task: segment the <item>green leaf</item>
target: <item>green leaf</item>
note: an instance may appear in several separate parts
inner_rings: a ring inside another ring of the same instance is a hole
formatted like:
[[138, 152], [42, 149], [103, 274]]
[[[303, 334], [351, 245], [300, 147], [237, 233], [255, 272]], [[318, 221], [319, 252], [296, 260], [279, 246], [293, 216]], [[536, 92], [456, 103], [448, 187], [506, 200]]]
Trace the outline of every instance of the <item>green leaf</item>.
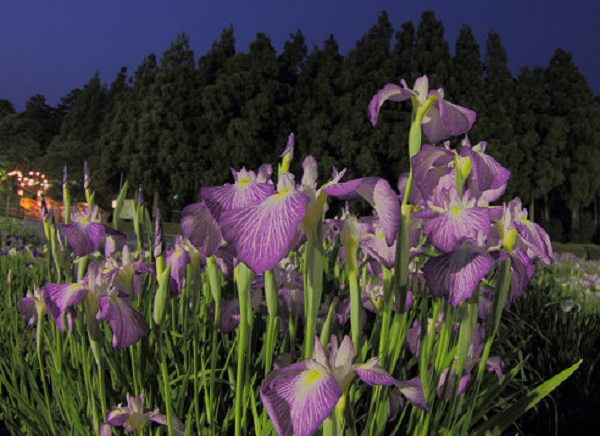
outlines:
[[572, 375], [579, 367], [584, 360], [580, 360], [576, 364], [556, 375], [533, 390], [515, 403], [507, 409], [496, 415], [475, 430], [475, 434], [483, 434], [491, 430], [494, 433], [503, 432], [507, 429], [519, 418], [549, 394], [564, 381]]

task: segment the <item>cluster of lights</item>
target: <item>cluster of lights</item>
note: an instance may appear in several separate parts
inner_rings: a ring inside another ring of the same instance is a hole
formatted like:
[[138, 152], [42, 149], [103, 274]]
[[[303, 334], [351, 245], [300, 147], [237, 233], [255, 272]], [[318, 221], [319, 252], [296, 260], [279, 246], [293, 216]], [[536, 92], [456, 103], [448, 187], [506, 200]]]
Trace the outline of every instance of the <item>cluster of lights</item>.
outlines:
[[19, 170], [14, 170], [6, 174], [10, 177], [16, 177], [18, 189], [17, 194], [23, 197], [25, 189], [33, 191], [33, 190], [37, 190], [37, 196], [39, 197], [43, 195], [45, 191], [49, 188], [51, 184], [49, 180], [47, 180], [45, 175], [39, 172], [29, 171], [27, 175], [25, 175]]

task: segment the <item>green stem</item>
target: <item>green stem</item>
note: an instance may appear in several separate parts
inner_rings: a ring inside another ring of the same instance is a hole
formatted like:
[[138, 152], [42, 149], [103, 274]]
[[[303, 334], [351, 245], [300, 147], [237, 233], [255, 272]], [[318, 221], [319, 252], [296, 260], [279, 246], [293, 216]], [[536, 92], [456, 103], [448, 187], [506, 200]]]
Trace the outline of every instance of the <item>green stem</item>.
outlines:
[[265, 271], [264, 280], [265, 278], [265, 290], [268, 313], [268, 320], [266, 336], [265, 374], [265, 376], [270, 372], [272, 365], [276, 339], [277, 321], [277, 288], [274, 277], [273, 270]]
[[158, 334], [159, 335], [158, 339], [160, 351], [161, 365], [161, 372], [163, 381], [166, 409], [168, 432], [169, 436], [173, 436], [173, 429], [172, 416], [173, 416], [171, 400], [171, 396], [168, 371], [166, 358], [166, 354], [164, 350], [164, 340], [162, 337], [162, 332], [159, 331]]
[[48, 389], [45, 374], [42, 353], [43, 328], [44, 316], [44, 310], [38, 310], [38, 321], [36, 333], [37, 356], [40, 373], [40, 377], [42, 381], [44, 396], [48, 414], [48, 418], [50, 422], [50, 426], [53, 434], [56, 434], [54, 426], [54, 420], [51, 411]]
[[306, 265], [306, 276], [305, 283], [306, 285], [305, 298], [308, 298], [308, 311], [306, 315], [306, 319], [304, 345], [304, 358], [311, 358], [313, 353], [314, 339], [316, 333], [317, 317], [322, 295], [323, 271], [323, 255], [321, 249], [316, 245], [317, 241], [309, 241], [305, 244], [306, 254], [305, 252]]
[[361, 345], [362, 320], [361, 313], [361, 297], [358, 285], [357, 272], [355, 268], [350, 268], [348, 272], [348, 277], [350, 292], [350, 310], [351, 334], [356, 354], [359, 355], [362, 348]]
[[240, 263], [236, 269], [237, 275], [237, 282], [240, 313], [240, 323], [238, 329], [238, 352], [237, 373], [235, 397], [235, 408], [234, 412], [235, 422], [235, 436], [241, 436], [243, 427], [244, 397], [244, 389], [248, 382], [246, 379], [249, 374], [246, 374], [246, 361], [250, 357], [247, 351], [249, 339], [251, 332], [251, 325], [249, 315], [251, 311], [249, 290], [252, 278], [252, 274], [246, 265]]

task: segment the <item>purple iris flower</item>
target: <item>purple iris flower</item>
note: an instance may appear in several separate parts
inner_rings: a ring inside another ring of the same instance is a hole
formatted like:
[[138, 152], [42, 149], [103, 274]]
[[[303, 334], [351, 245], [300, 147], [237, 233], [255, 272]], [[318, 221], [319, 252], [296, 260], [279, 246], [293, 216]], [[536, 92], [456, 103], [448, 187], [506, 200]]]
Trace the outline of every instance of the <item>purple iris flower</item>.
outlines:
[[141, 339], [148, 328], [144, 317], [129, 306], [130, 295], [114, 286], [115, 271], [107, 273], [101, 272], [97, 263], [93, 262], [88, 266], [88, 274], [79, 283], [65, 284], [59, 284], [49, 283], [45, 285], [46, 297], [46, 304], [49, 312], [55, 319], [62, 316], [69, 309], [79, 304], [86, 298], [90, 312], [88, 315], [95, 316], [98, 321], [108, 321], [112, 332], [112, 347], [118, 350], [125, 348]]
[[[106, 436], [112, 435], [112, 427], [123, 427], [126, 431], [131, 432], [140, 433], [153, 422], [160, 425], [164, 428], [168, 427], [167, 416], [159, 413], [158, 408], [152, 409], [144, 407], [144, 402], [145, 396], [143, 392], [137, 397], [131, 396], [127, 392], [127, 406], [120, 405], [113, 407], [111, 411], [107, 413], [106, 422], [100, 426], [99, 436]], [[185, 434], [185, 426], [177, 417], [172, 416], [172, 426], [175, 435], [181, 435]]]
[[505, 191], [510, 174], [510, 171], [502, 166], [492, 157], [486, 154], [487, 142], [481, 142], [472, 147], [467, 137], [462, 143], [461, 152], [461, 156], [471, 158], [472, 169], [468, 177], [469, 181], [469, 190], [477, 197], [482, 197], [485, 202], [490, 203], [499, 199]]
[[19, 315], [27, 321], [29, 325], [36, 325], [38, 321], [38, 316], [46, 312], [46, 305], [44, 300], [45, 294], [44, 288], [39, 288], [38, 286], [34, 286], [33, 292], [28, 290], [25, 297], [21, 298], [18, 302], [18, 307]]
[[272, 172], [271, 165], [264, 165], [259, 168], [258, 174], [243, 168], [238, 172], [231, 169], [235, 182], [233, 185], [227, 184], [220, 186], [205, 187], [201, 188], [201, 195], [206, 206], [210, 211], [215, 220], [219, 220], [223, 212], [229, 210], [244, 207], [256, 203], [260, 203], [268, 197], [274, 194], [275, 189], [269, 178]]
[[386, 100], [398, 101], [411, 100], [419, 108], [426, 104], [427, 100], [434, 99], [433, 103], [423, 120], [422, 125], [423, 131], [431, 143], [439, 142], [449, 137], [464, 134], [471, 128], [476, 118], [476, 113], [468, 109], [448, 102], [444, 100], [444, 93], [442, 89], [429, 91], [429, 82], [427, 76], [422, 76], [416, 80], [413, 89], [409, 89], [405, 81], [401, 81], [401, 86], [393, 84], [388, 84], [373, 97], [369, 105], [369, 112], [371, 123], [376, 126], [380, 108]]
[[551, 242], [549, 236], [541, 226], [528, 220], [527, 209], [522, 208], [521, 200], [517, 197], [511, 201], [508, 205], [512, 215], [514, 224], [518, 235], [523, 243], [530, 258], [538, 258], [547, 265], [551, 265], [554, 259], [554, 255]]
[[454, 250], [429, 259], [422, 268], [423, 276], [432, 295], [439, 297], [445, 297], [452, 306], [457, 306], [461, 302], [471, 297], [474, 291], [480, 282], [489, 272], [493, 264], [492, 258], [482, 249], [466, 243]]
[[199, 266], [199, 252], [186, 238], [180, 235], [175, 235], [175, 246], [173, 250], [167, 251], [166, 262], [171, 265], [170, 292], [172, 296], [176, 296], [180, 294], [185, 285], [187, 278], [187, 267], [190, 263], [194, 267]]
[[259, 274], [272, 268], [287, 254], [296, 234], [296, 229], [305, 217], [306, 207], [310, 200], [306, 195], [296, 189], [293, 175], [285, 172], [279, 179], [276, 193], [265, 198], [260, 202], [224, 211], [220, 217], [219, 222], [223, 236], [239, 261], [244, 262], [254, 273]]
[[137, 297], [139, 293], [141, 284], [140, 279], [142, 274], [153, 274], [155, 270], [154, 264], [144, 263], [142, 255], [137, 261], [131, 253], [127, 245], [123, 245], [121, 260], [118, 260], [113, 257], [107, 259], [103, 265], [103, 269], [106, 274], [112, 274], [114, 278], [113, 285], [121, 291], [126, 293], [131, 296]]
[[389, 247], [386, 241], [384, 230], [378, 222], [374, 222], [372, 228], [360, 235], [360, 241], [359, 245], [362, 250], [382, 265], [389, 269], [393, 268], [395, 261], [396, 241]]
[[454, 250], [464, 242], [468, 241], [475, 245], [482, 234], [486, 239], [490, 230], [490, 213], [488, 208], [476, 206], [476, 199], [471, 196], [468, 191], [461, 197], [456, 188], [452, 186], [448, 189], [443, 189], [437, 193], [432, 200], [428, 202], [427, 209], [413, 214], [416, 216], [425, 219], [423, 225], [423, 232], [430, 240], [434, 246], [443, 252], [449, 252]]
[[379, 223], [384, 232], [387, 245], [391, 246], [396, 238], [400, 216], [400, 204], [398, 196], [393, 190], [386, 180], [378, 177], [367, 177], [347, 181], [349, 182], [331, 184], [322, 190], [325, 194], [343, 199], [351, 199], [359, 196], [365, 199], [375, 210], [379, 218]]
[[[123, 233], [119, 232], [104, 224], [100, 223], [99, 211], [96, 205], [91, 210], [87, 208], [82, 214], [74, 207], [71, 214], [71, 224], [65, 224], [61, 225], [61, 229], [67, 238], [69, 244], [77, 256], [81, 257], [89, 255], [97, 250], [103, 237], [105, 236], [115, 239], [111, 245], [115, 251], [120, 250], [126, 242], [126, 237]], [[113, 252], [105, 253], [109, 256], [115, 253]]]
[[[221, 309], [219, 317], [219, 329], [224, 333], [229, 333], [233, 331], [238, 327], [240, 320], [240, 312], [239, 301], [222, 299], [221, 302]], [[250, 302], [252, 309], [256, 309], [262, 304], [262, 290], [259, 288], [255, 288], [250, 293]], [[212, 301], [210, 309], [213, 314], [214, 312], [214, 301]]]
[[222, 234], [216, 219], [212, 215], [210, 209], [202, 202], [189, 205], [183, 209], [181, 219], [181, 228], [183, 233], [204, 258], [209, 257], [214, 255], [222, 244], [223, 240]]
[[[454, 171], [454, 163], [457, 155], [455, 151], [450, 149], [448, 143], [443, 146], [436, 146], [424, 144], [420, 152], [415, 155], [411, 160], [411, 165], [413, 169], [414, 181], [416, 187], [419, 195], [415, 200], [422, 199], [425, 203], [432, 200], [441, 190], [449, 188], [454, 185], [455, 180]], [[411, 204], [422, 204], [418, 200]], [[399, 191], [404, 194], [404, 187]]]
[[416, 407], [427, 409], [421, 383], [418, 378], [403, 382], [399, 382], [378, 365], [380, 359], [376, 357], [363, 364], [352, 364], [354, 357], [354, 347], [350, 338], [346, 335], [339, 348], [336, 336], [332, 336], [329, 346], [329, 353], [325, 352], [319, 340], [315, 338], [313, 358], [282, 368], [276, 369], [270, 372], [260, 390], [261, 399], [278, 434], [303, 436], [312, 435], [333, 410], [341, 397], [346, 394], [355, 375], [371, 386], [382, 385], [398, 387], [403, 395]]

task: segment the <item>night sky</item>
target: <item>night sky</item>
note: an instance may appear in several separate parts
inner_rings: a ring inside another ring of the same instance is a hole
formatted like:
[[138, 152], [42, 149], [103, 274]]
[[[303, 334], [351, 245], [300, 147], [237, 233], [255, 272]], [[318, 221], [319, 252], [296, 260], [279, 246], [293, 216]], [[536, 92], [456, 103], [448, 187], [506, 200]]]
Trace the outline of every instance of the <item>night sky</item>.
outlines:
[[385, 9], [394, 28], [398, 30], [404, 22], [411, 21], [417, 26], [423, 10], [432, 9], [445, 26], [445, 35], [452, 52], [460, 28], [464, 23], [471, 27], [483, 52], [488, 31], [492, 28], [500, 35], [508, 56], [510, 66], [515, 76], [523, 66], [546, 65], [557, 47], [570, 51], [576, 64], [587, 79], [595, 94], [600, 94], [600, 0], [492, 0], [312, 0], [215, 0], [211, 1], [189, 0], [20, 0], [2, 2], [0, 9], [0, 97], [10, 100], [20, 112], [30, 96], [39, 93], [46, 96], [49, 104], [54, 105], [73, 89], [85, 85], [97, 69], [103, 82], [111, 83], [121, 66], [127, 66], [130, 75], [149, 53], [162, 54], [179, 33], [187, 33], [196, 58], [206, 52], [227, 26], [233, 25], [237, 50], [246, 52], [257, 32], [265, 32], [279, 53], [285, 41], [298, 29], [302, 30], [308, 46], [319, 45], [331, 34], [335, 36], [344, 55], [376, 22], [380, 12]]

